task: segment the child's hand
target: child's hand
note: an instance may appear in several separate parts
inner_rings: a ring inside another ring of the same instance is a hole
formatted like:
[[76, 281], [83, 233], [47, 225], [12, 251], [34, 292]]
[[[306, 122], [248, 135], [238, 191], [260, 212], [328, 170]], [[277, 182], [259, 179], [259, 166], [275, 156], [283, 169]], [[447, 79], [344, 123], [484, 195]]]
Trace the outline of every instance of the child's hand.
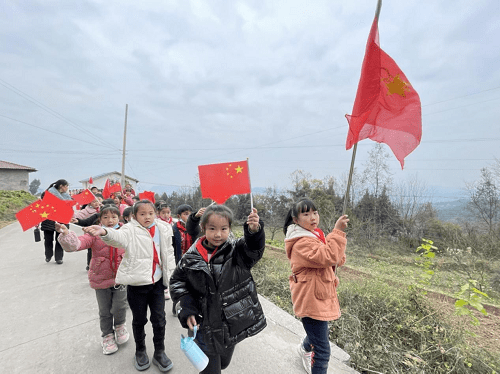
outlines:
[[92, 236], [103, 236], [107, 234], [107, 231], [103, 228], [100, 226], [96, 225], [92, 225], [92, 226], [82, 228], [82, 230], [86, 233], [90, 234]]
[[257, 232], [260, 230], [259, 217], [257, 213], [257, 209], [255, 208], [253, 208], [253, 209], [249, 216], [248, 217], [247, 222], [250, 232], [256, 233]]
[[74, 218], [71, 218], [70, 223], [77, 224], [78, 224], [78, 219]]
[[196, 319], [194, 315], [190, 315], [187, 319], [187, 321], [186, 322], [190, 330], [192, 331], [194, 330], [194, 326], [198, 326], [199, 327], [196, 321]]
[[347, 224], [349, 221], [348, 216], [346, 215], [342, 215], [337, 221], [334, 228], [335, 229], [342, 231], [344, 231], [345, 228], [347, 228]]
[[195, 217], [199, 217], [198, 218], [202, 216], [204, 213], [206, 209], [205, 207], [200, 209], [199, 209], [195, 216]]
[[62, 236], [67, 235], [69, 231], [67, 227], [63, 224], [61, 224], [57, 222], [55, 222], [55, 228], [57, 232], [59, 232]]

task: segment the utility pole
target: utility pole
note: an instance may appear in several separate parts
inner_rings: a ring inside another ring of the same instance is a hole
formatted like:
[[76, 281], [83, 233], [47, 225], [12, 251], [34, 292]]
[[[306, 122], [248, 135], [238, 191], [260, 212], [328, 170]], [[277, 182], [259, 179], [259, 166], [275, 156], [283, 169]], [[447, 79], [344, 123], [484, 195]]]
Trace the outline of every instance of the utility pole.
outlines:
[[123, 148], [122, 161], [121, 180], [121, 185], [122, 189], [125, 188], [125, 164], [126, 144], [126, 140], [127, 124], [128, 104], [126, 104], [125, 115], [124, 131], [123, 142]]

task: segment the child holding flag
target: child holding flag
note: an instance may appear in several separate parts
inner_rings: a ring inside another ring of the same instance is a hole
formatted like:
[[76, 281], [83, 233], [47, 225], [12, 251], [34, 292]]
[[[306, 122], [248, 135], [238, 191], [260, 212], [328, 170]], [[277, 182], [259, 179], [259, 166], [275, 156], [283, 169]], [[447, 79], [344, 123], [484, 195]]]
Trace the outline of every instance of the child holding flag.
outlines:
[[[62, 234], [57, 239], [66, 252], [73, 252], [91, 248], [92, 254], [88, 275], [91, 288], [95, 289], [99, 309], [100, 325], [103, 339], [102, 343], [103, 354], [108, 355], [114, 353], [118, 350], [118, 345], [128, 341], [129, 335], [125, 325], [127, 301], [127, 295], [125, 287], [117, 287], [115, 281], [116, 274], [124, 253], [123, 249], [110, 246], [102, 241], [99, 237], [94, 237], [88, 234], [77, 237], [76, 233], [70, 230], [64, 225], [55, 222], [56, 230]], [[119, 209], [112, 205], [106, 205], [101, 210], [99, 216], [100, 223], [103, 227], [119, 229]]]
[[262, 331], [266, 326], [266, 320], [259, 301], [250, 269], [257, 263], [262, 256], [265, 248], [265, 237], [263, 222], [259, 220], [256, 209], [253, 209], [244, 225], [244, 237], [234, 240], [229, 238], [233, 216], [232, 211], [224, 205], [213, 205], [206, 208], [201, 220], [201, 226], [205, 235], [196, 241], [178, 263], [170, 282], [170, 292], [174, 303], [179, 303], [178, 317], [182, 326], [191, 330], [196, 326], [200, 328], [196, 336], [196, 342], [209, 358], [208, 366], [200, 373], [205, 374], [218, 374], [229, 365], [237, 343]]
[[298, 350], [301, 356], [305, 370], [310, 374], [327, 374], [330, 355], [330, 348], [328, 322], [340, 318], [340, 310], [336, 290], [338, 283], [335, 273], [335, 267], [343, 265], [345, 261], [346, 235], [343, 231], [347, 226], [348, 219], [346, 215], [341, 216], [337, 221], [333, 230], [325, 237], [323, 232], [318, 226], [320, 221], [319, 214], [313, 202], [306, 198], [302, 198], [293, 204], [286, 217], [284, 226], [285, 240], [285, 249], [291, 265], [292, 274], [289, 278], [293, 307], [295, 315], [300, 318], [306, 332], [306, 336], [300, 344]]
[[119, 230], [97, 226], [91, 226], [84, 229], [84, 231], [94, 236], [100, 236], [102, 240], [110, 245], [125, 248], [125, 254], [116, 276], [116, 282], [123, 285], [127, 285], [127, 297], [133, 316], [132, 324], [134, 339], [136, 344], [135, 361], [135, 368], [140, 371], [145, 370], [150, 367], [149, 358], [146, 351], [145, 335], [145, 325], [147, 321], [147, 310], [149, 306], [150, 318], [153, 329], [153, 340], [155, 349], [152, 362], [163, 372], [169, 371], [174, 365], [165, 353], [164, 341], [166, 324], [164, 290], [168, 285], [168, 272], [167, 268], [169, 261], [175, 261], [169, 253], [173, 253], [172, 242], [172, 226], [156, 218], [156, 211], [152, 202], [148, 200], [141, 200], [133, 206], [133, 219]]

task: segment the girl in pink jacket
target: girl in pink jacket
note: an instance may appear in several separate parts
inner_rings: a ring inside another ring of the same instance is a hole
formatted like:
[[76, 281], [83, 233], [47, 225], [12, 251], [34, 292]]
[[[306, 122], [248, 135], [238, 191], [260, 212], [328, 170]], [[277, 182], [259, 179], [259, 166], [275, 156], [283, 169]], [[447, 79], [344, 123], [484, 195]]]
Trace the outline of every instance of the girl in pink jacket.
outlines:
[[[124, 249], [111, 247], [99, 238], [87, 234], [77, 237], [76, 233], [70, 230], [64, 225], [56, 223], [56, 230], [60, 232], [58, 241], [66, 252], [73, 252], [90, 248], [92, 252], [92, 257], [89, 268], [88, 275], [91, 288], [95, 289], [99, 309], [100, 323], [103, 340], [102, 345], [104, 354], [112, 354], [118, 350], [118, 344], [124, 344], [130, 337], [125, 325], [127, 301], [127, 295], [126, 288], [115, 284], [116, 273], [124, 255]], [[107, 205], [100, 209], [99, 219], [101, 226], [118, 228], [120, 213], [117, 207], [111, 205]]]
[[289, 279], [292, 301], [295, 315], [301, 318], [306, 334], [298, 348], [306, 372], [310, 374], [327, 374], [330, 355], [330, 347], [328, 321], [340, 318], [340, 310], [336, 290], [338, 283], [335, 273], [335, 268], [345, 263], [346, 236], [343, 230], [347, 227], [348, 220], [346, 215], [341, 216], [337, 221], [333, 230], [325, 237], [323, 231], [318, 227], [320, 220], [319, 214], [313, 202], [306, 198], [302, 198], [293, 204], [287, 215], [284, 226], [285, 240], [285, 249], [291, 265], [292, 274]]

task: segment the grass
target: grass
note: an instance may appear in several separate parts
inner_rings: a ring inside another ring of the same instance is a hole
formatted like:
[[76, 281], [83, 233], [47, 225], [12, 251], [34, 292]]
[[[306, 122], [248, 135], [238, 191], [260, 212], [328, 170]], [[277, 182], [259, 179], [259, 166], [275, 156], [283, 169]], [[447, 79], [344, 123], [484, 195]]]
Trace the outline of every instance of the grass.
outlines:
[[16, 220], [15, 214], [22, 209], [37, 199], [37, 197], [33, 196], [29, 192], [21, 191], [8, 191], [0, 190], [0, 221], [9, 223]]
[[[330, 339], [350, 354], [352, 366], [362, 373], [469, 373], [492, 374], [499, 370], [500, 364], [497, 347], [489, 350], [476, 347], [468, 342], [469, 334], [463, 329], [449, 322], [456, 317], [444, 318], [437, 309], [435, 301], [423, 296], [419, 289], [411, 286], [418, 282], [420, 269], [414, 265], [415, 255], [388, 254], [382, 249], [377, 250], [370, 248], [370, 254], [364, 248], [348, 247], [348, 266], [359, 271], [340, 271], [341, 283], [338, 291], [342, 314], [340, 319], [331, 323]], [[263, 258], [252, 270], [259, 292], [283, 309], [293, 315], [288, 282], [290, 267], [284, 252], [267, 249]], [[439, 276], [433, 281], [432, 288], [443, 293], [453, 293], [464, 277], [455, 271], [453, 266], [445, 265], [449, 259], [440, 262]], [[270, 245], [283, 247], [282, 242], [268, 241]]]

